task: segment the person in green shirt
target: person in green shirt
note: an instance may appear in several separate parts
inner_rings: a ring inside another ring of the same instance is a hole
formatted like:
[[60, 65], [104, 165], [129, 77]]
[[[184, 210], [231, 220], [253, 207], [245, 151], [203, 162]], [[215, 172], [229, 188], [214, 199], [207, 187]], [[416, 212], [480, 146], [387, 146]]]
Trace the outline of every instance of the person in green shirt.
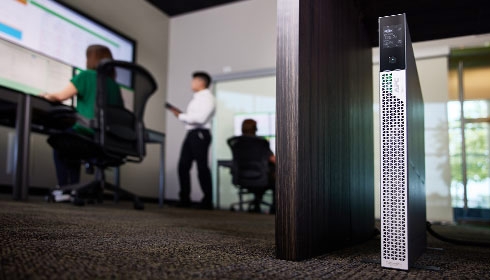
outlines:
[[[111, 50], [105, 46], [99, 45], [90, 45], [86, 51], [86, 70], [73, 77], [66, 87], [59, 92], [41, 94], [42, 97], [52, 102], [61, 102], [76, 96], [76, 110], [82, 116], [90, 120], [94, 118], [97, 88], [97, 75], [96, 68], [102, 60], [113, 60]], [[58, 186], [62, 186], [79, 183], [80, 179], [80, 169], [81, 161], [68, 160], [62, 153], [54, 150], [54, 157]], [[109, 105], [123, 106], [123, 103], [118, 84], [113, 80], [108, 80], [108, 94], [107, 101]], [[90, 136], [94, 134], [93, 130], [78, 123], [76, 123], [70, 130], [83, 135]], [[115, 78], [115, 72], [112, 77]]]

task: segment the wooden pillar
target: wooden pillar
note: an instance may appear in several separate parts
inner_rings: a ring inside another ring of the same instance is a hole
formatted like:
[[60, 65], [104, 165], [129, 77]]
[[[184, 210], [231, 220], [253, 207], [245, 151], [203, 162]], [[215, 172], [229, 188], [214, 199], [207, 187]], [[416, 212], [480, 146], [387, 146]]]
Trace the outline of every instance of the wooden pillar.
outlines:
[[357, 9], [353, 0], [278, 0], [277, 91], [277, 185], [276, 242], [278, 259], [301, 260], [371, 237], [374, 229], [374, 187], [372, 71], [371, 49]]

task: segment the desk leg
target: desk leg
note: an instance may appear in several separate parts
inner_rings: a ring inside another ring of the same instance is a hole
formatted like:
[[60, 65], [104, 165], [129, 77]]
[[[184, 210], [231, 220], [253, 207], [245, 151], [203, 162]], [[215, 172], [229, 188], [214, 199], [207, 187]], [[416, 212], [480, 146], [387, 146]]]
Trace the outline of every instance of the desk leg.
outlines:
[[[115, 188], [114, 199], [114, 203], [118, 203], [119, 202], [120, 194], [120, 186], [121, 188], [120, 181], [120, 167], [118, 166], [116, 167], [114, 167], [114, 182]], [[104, 172], [103, 170], [102, 172]]]
[[217, 175], [216, 179], [217, 181], [216, 192], [216, 207], [219, 211], [220, 209], [220, 167], [218, 164], [217, 169]]
[[13, 183], [13, 200], [27, 200], [28, 196], [29, 178], [29, 162], [30, 134], [31, 112], [31, 97], [28, 95], [19, 95], [19, 102], [17, 107], [16, 124], [16, 134], [14, 148], [14, 160]]
[[159, 177], [159, 206], [160, 208], [163, 207], [164, 201], [164, 192], [165, 184], [164, 180], [165, 180], [164, 176], [165, 168], [164, 166], [165, 162], [165, 150], [164, 152], [165, 145], [163, 141], [161, 144], [160, 162]]

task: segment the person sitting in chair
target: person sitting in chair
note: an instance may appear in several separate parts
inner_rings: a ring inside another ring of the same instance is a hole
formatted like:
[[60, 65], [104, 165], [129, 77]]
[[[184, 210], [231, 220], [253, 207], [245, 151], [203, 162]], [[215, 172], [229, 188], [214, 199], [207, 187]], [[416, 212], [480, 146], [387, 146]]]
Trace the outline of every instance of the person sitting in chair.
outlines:
[[[257, 129], [257, 123], [255, 120], [251, 119], [245, 119], [242, 123], [242, 136], [253, 137], [259, 137], [256, 135]], [[276, 160], [274, 153], [269, 148], [269, 162], [274, 166], [275, 166]], [[274, 169], [271, 170], [274, 171]]]
[[[76, 111], [82, 116], [89, 120], [94, 118], [97, 89], [97, 74], [96, 69], [100, 62], [104, 60], [112, 60], [112, 53], [108, 47], [100, 45], [90, 45], [86, 51], [86, 70], [73, 77], [66, 87], [60, 91], [52, 93], [45, 93], [40, 95], [49, 101], [54, 102], [61, 102], [69, 99], [75, 96], [77, 97], [76, 106]], [[56, 169], [56, 173], [59, 187], [76, 184], [80, 182], [80, 168], [81, 164], [80, 160], [72, 160], [55, 150], [53, 154]], [[108, 83], [110, 93], [107, 99], [108, 104], [119, 106], [123, 106], [123, 101], [121, 96], [119, 87], [115, 81], [115, 72], [112, 76]], [[89, 136], [93, 135], [93, 130], [82, 125], [77, 122], [71, 129], [73, 132]]]
[[[273, 198], [273, 202], [270, 208], [270, 213], [275, 213], [275, 165], [276, 159], [274, 154], [271, 150], [268, 141], [265, 139], [256, 135], [257, 129], [257, 122], [252, 119], [245, 119], [242, 123], [242, 135], [238, 137], [233, 138], [232, 145], [236, 147], [231, 149], [234, 150], [234, 160], [237, 153], [236, 149], [243, 148], [247, 149], [246, 153], [251, 151], [247, 150], [253, 147], [248, 147], [237, 145], [235, 144], [242, 142], [242, 143], [247, 142], [255, 143], [252, 150], [262, 154], [257, 156], [262, 156], [266, 158], [268, 162], [268, 181], [267, 188], [263, 188], [263, 191], [254, 191], [255, 198], [254, 199], [254, 207], [253, 211], [260, 212], [260, 204], [262, 200], [263, 195], [267, 189], [272, 189], [274, 193]], [[246, 141], [255, 139], [259, 141]]]

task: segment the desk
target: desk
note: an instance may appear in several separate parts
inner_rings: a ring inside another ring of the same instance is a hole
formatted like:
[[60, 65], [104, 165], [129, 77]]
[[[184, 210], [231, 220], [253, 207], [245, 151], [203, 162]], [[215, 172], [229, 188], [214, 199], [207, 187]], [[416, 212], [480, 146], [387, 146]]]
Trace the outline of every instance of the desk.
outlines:
[[217, 160], [217, 172], [216, 176], [217, 180], [216, 193], [216, 208], [219, 209], [220, 209], [220, 167], [224, 167], [230, 169], [232, 168], [232, 160]]
[[[16, 135], [14, 142], [14, 157], [13, 180], [12, 184], [13, 188], [13, 200], [27, 200], [28, 196], [29, 178], [29, 154], [30, 132], [33, 131], [45, 134], [50, 134], [66, 127], [66, 124], [57, 125], [47, 121], [49, 113], [55, 105], [42, 98], [26, 94], [15, 90], [0, 86], [0, 125], [15, 127]], [[159, 143], [161, 146], [159, 178], [159, 205], [163, 207], [164, 191], [164, 152], [165, 134], [150, 129], [146, 129], [145, 134], [145, 143]], [[64, 106], [62, 105], [56, 104], [56, 106]]]
[[30, 134], [31, 130], [46, 134], [51, 133], [57, 129], [47, 126], [45, 116], [49, 114], [50, 109], [54, 107], [54, 105], [42, 98], [30, 95], [0, 86], [0, 124], [6, 126], [14, 127], [16, 131], [16, 136], [14, 142], [14, 157], [13, 180], [13, 199], [18, 200], [26, 200], [28, 196], [29, 176], [29, 150]]

